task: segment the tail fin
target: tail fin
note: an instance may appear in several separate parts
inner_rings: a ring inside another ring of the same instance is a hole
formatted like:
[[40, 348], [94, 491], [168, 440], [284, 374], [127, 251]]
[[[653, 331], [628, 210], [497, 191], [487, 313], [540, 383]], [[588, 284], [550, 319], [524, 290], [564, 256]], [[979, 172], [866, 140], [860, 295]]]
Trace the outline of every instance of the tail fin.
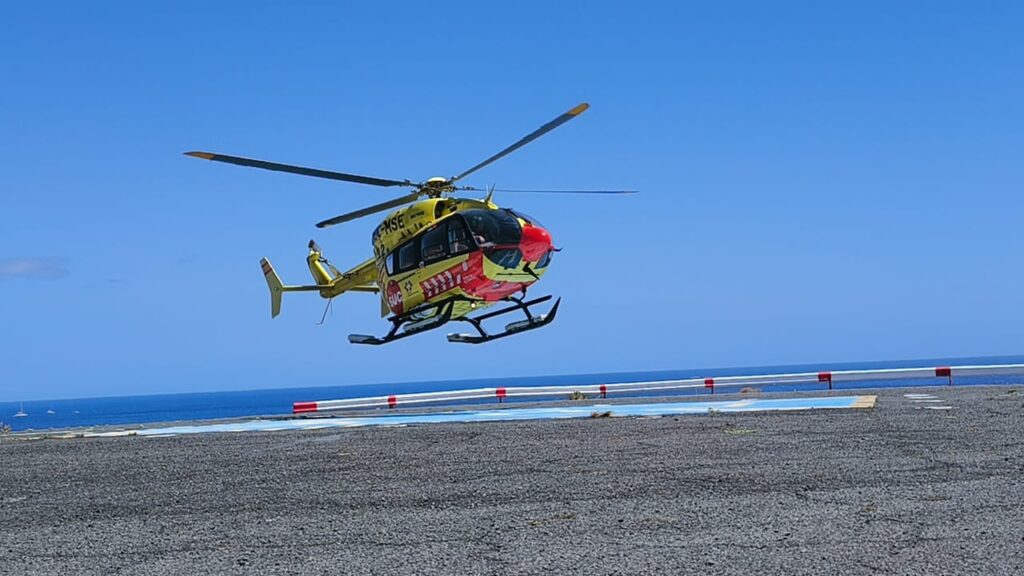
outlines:
[[272, 319], [280, 314], [282, 296], [284, 292], [309, 291], [320, 291], [322, 297], [327, 298], [323, 291], [330, 288], [330, 286], [318, 285], [284, 285], [271, 264], [267, 258], [262, 258], [260, 262], [267, 283], [271, 294], [271, 307]]
[[282, 295], [284, 287], [279, 277], [270, 262], [267, 258], [261, 258], [260, 263], [271, 294], [271, 307], [272, 319], [280, 314]]
[[337, 278], [342, 275], [322, 254], [320, 247], [314, 240], [310, 240], [308, 245], [309, 251], [307, 258], [307, 262], [312, 275], [317, 285], [330, 285]]

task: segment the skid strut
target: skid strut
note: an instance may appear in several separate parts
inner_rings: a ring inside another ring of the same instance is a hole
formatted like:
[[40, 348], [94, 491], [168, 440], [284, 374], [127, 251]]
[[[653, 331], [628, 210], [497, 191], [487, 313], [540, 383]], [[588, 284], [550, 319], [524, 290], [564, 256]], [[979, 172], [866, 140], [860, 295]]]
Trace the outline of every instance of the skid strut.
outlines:
[[[423, 332], [440, 327], [450, 321], [454, 306], [461, 298], [455, 297], [399, 315], [392, 316], [389, 320], [392, 324], [392, 328], [384, 337], [380, 338], [371, 335], [353, 334], [348, 335], [349, 343], [359, 344], [380, 345]], [[423, 314], [431, 314], [424, 319]]]

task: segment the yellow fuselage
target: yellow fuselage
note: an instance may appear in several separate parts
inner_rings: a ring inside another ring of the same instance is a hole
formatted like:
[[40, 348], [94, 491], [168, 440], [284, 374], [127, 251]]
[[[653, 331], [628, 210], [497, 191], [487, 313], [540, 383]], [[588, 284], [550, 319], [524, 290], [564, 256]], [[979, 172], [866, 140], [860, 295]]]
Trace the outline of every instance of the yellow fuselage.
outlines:
[[378, 284], [383, 302], [382, 311], [398, 314], [412, 311], [423, 305], [454, 297], [459, 299], [453, 312], [456, 317], [525, 290], [542, 276], [550, 259], [550, 236], [538, 225], [511, 211], [500, 208], [491, 202], [469, 199], [432, 199], [417, 202], [390, 213], [374, 231], [372, 237]]

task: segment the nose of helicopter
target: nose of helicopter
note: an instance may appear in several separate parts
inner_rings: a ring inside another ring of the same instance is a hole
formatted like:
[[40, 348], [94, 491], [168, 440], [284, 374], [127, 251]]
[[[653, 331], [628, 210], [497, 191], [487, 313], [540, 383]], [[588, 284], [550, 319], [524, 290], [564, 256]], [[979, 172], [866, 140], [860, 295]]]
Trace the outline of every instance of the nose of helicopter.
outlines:
[[522, 235], [519, 248], [523, 255], [524, 260], [528, 262], [537, 262], [547, 253], [552, 249], [552, 241], [551, 236], [548, 231], [541, 227], [537, 226], [525, 226], [522, 231]]

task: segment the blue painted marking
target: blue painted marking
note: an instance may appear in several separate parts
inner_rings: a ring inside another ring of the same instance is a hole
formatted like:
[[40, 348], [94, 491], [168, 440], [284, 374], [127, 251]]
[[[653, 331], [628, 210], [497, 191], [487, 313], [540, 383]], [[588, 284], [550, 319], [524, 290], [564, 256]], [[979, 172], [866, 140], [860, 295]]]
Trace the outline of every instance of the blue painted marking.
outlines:
[[[860, 397], [855, 396], [775, 399], [746, 399], [730, 401], [621, 404], [605, 404], [574, 406], [533, 408], [512, 408], [497, 410], [476, 410], [414, 414], [382, 415], [378, 416], [275, 420], [265, 420], [145, 429], [134, 431], [136, 435], [153, 437], [203, 433], [302, 430], [375, 426], [401, 426], [415, 424], [581, 418], [590, 417], [593, 413], [610, 411], [613, 416], [659, 416], [724, 412], [779, 411], [817, 409], [834, 409], [853, 408]], [[115, 432], [96, 435], [123, 435], [131, 432]]]

